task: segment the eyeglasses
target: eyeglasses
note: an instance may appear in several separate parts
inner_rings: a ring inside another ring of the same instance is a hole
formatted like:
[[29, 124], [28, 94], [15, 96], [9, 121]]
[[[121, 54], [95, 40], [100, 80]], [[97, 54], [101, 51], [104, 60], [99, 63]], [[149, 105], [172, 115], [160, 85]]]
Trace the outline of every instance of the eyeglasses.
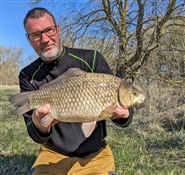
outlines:
[[55, 35], [57, 31], [57, 25], [53, 26], [47, 28], [42, 31], [34, 32], [30, 34], [27, 33], [26, 36], [32, 41], [39, 41], [41, 39], [42, 35], [42, 33], [43, 33], [49, 37]]

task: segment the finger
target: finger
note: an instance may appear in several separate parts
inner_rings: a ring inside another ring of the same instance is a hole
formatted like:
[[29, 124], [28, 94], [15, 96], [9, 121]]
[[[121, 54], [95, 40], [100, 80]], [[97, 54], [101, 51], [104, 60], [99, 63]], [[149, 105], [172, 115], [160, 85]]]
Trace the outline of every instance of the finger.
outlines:
[[117, 107], [114, 112], [116, 115], [120, 115], [120, 116], [124, 115], [125, 116], [129, 115], [129, 110], [127, 108], [123, 108]]
[[122, 118], [128, 118], [129, 116], [129, 110], [125, 109], [120, 112], [120, 110], [118, 113], [114, 113], [112, 117], [111, 118], [111, 119]]
[[128, 118], [129, 116], [129, 111], [127, 110], [123, 116], [122, 114], [122, 118]]
[[37, 108], [35, 111], [35, 115], [38, 116], [42, 116], [46, 115], [49, 111], [50, 109], [50, 105], [48, 104], [46, 105], [41, 108]]

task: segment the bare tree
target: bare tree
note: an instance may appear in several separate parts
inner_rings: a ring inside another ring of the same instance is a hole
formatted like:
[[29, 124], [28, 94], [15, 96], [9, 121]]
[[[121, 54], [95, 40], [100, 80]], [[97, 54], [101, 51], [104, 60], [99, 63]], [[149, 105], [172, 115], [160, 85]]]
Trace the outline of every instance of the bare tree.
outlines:
[[[114, 69], [116, 69], [116, 74], [123, 78], [134, 78], [134, 72], [139, 70], [147, 60], [149, 60], [152, 52], [161, 45], [161, 37], [165, 36], [168, 28], [173, 25], [179, 25], [175, 22], [177, 18], [181, 23], [181, 27], [184, 26], [184, 11], [185, 9], [184, 0], [129, 0], [90, 0], [85, 3], [77, 1], [61, 1], [61, 15], [59, 15], [59, 19], [61, 22], [61, 26], [62, 30], [61, 34], [65, 41], [67, 36], [72, 43], [72, 47], [79, 44], [79, 38], [86, 36], [97, 39], [111, 42], [109, 45], [112, 52], [116, 55], [114, 59]], [[32, 0], [36, 3], [43, 1], [41, 0]]]
[[73, 11], [70, 11], [73, 15], [71, 19], [65, 18], [66, 23], [63, 28], [65, 32], [69, 25], [75, 39], [82, 37], [86, 34], [93, 37], [95, 36], [100, 39], [104, 39], [115, 38], [112, 44], [117, 52], [116, 67], [116, 72], [118, 76], [126, 78], [126, 76], [133, 77], [133, 72], [138, 70], [144, 63], [148, 59], [151, 52], [155, 50], [159, 46], [162, 36], [164, 36], [169, 26], [174, 25], [178, 25], [172, 20], [177, 19], [184, 21], [184, 15], [183, 17], [184, 7], [184, 1], [169, 0], [167, 1], [137, 0], [127, 1], [129, 0], [120, 1], [122, 0], [103, 0], [100, 2], [95, 0], [87, 1], [84, 8], [84, 6], [73, 5]]
[[18, 84], [18, 74], [20, 70], [20, 65], [22, 60], [21, 58], [23, 50], [22, 48], [16, 48], [11, 46], [9, 47], [0, 46], [0, 84], [3, 85], [13, 85]]

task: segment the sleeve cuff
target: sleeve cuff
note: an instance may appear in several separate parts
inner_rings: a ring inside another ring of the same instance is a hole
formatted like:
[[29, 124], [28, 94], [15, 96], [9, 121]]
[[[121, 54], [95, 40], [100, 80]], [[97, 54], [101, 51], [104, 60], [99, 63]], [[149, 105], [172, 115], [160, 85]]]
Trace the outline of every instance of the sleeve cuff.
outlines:
[[39, 131], [35, 126], [33, 122], [32, 121], [31, 119], [27, 124], [27, 126], [28, 132], [31, 138], [36, 142], [42, 144], [46, 143], [51, 136], [53, 128], [52, 130], [52, 128], [51, 126], [50, 131], [48, 134], [44, 134], [40, 132]]

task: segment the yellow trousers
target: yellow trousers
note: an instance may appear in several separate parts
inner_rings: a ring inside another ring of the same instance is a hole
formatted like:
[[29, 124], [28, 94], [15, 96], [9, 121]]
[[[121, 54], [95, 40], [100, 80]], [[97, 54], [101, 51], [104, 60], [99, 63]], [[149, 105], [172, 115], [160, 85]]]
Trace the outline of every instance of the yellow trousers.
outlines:
[[28, 175], [116, 175], [115, 170], [114, 160], [113, 157], [112, 152], [109, 146], [107, 145], [106, 147], [101, 149], [97, 152], [83, 158], [65, 156], [54, 151], [44, 146], [42, 146], [39, 154], [37, 159], [34, 164]]

